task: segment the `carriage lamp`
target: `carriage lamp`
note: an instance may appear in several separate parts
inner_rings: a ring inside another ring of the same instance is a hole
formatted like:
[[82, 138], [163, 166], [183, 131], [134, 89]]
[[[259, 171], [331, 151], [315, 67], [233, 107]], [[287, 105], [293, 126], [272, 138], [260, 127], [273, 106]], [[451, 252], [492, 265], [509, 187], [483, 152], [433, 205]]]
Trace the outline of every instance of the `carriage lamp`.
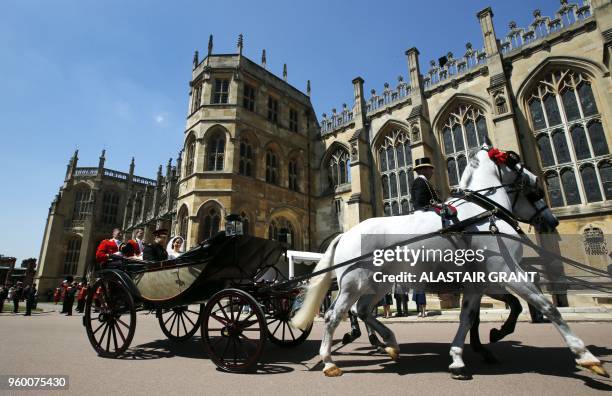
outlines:
[[243, 229], [243, 224], [240, 216], [236, 214], [231, 214], [226, 217], [226, 221], [225, 232], [227, 236], [242, 235], [244, 234]]
[[278, 237], [278, 241], [284, 243], [288, 244], [287, 245], [291, 246], [292, 242], [291, 238], [293, 237], [287, 228], [281, 228], [279, 231]]

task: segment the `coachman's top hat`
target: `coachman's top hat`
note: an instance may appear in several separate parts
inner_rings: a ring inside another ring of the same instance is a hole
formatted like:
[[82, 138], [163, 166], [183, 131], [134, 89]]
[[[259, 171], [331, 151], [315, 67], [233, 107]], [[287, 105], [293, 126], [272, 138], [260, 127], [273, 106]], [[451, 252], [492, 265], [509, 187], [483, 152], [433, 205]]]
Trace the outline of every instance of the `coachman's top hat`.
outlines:
[[428, 157], [422, 157], [424, 158], [420, 158], [416, 159], [415, 164], [415, 165], [412, 170], [416, 170], [428, 167], [433, 168], [435, 167], [432, 163], [431, 159]]

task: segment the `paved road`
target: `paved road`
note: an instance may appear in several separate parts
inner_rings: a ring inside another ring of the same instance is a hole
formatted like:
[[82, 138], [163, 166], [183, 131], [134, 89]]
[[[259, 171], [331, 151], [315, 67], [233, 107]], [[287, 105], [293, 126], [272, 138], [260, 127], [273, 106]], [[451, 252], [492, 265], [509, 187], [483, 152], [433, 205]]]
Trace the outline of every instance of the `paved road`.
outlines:
[[[262, 368], [255, 374], [233, 375], [219, 372], [206, 356], [198, 337], [181, 344], [174, 344], [165, 339], [153, 316], [138, 314], [136, 335], [126, 358], [111, 360], [97, 357], [89, 344], [79, 315], [68, 318], [53, 312], [28, 317], [8, 315], [0, 315], [0, 374], [70, 374], [70, 393], [97, 394], [155, 395], [164, 393], [270, 395], [309, 394], [340, 395], [421, 394], [451, 394], [455, 395], [493, 394], [582, 395], [611, 392], [612, 381], [575, 368], [571, 355], [554, 328], [549, 324], [519, 323], [516, 333], [506, 341], [493, 345], [492, 349], [503, 362], [497, 365], [487, 365], [470, 351], [466, 351], [465, 358], [474, 376], [472, 381], [453, 381], [447, 372], [449, 343], [456, 328], [456, 323], [393, 323], [389, 326], [396, 334], [401, 347], [402, 356], [399, 362], [392, 362], [386, 356], [372, 352], [365, 337], [348, 346], [340, 347], [333, 356], [345, 373], [340, 379], [323, 377], [317, 355], [322, 333], [322, 323], [316, 323], [309, 340], [299, 347], [287, 350], [268, 344]], [[576, 332], [606, 364], [606, 369], [612, 373], [612, 323], [590, 322], [570, 324]], [[480, 334], [486, 334], [495, 323], [484, 323]], [[339, 327], [338, 336], [348, 330], [348, 322]]]

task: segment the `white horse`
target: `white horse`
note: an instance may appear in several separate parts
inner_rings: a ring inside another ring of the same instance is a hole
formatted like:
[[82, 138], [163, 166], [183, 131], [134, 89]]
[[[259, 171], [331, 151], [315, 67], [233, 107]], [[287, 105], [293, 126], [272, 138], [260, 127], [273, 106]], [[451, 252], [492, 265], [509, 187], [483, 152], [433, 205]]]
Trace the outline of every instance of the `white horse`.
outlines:
[[[524, 299], [549, 318], [559, 331], [570, 349], [576, 356], [576, 363], [600, 375], [608, 376], [598, 359], [588, 351], [581, 339], [572, 332], [556, 308], [542, 294], [535, 283], [510, 279], [510, 275], [525, 275], [519, 264], [523, 254], [521, 242], [501, 237], [505, 234], [516, 236], [518, 231], [510, 224], [497, 218], [486, 218], [467, 227], [466, 232], [488, 232], [494, 224], [500, 233], [467, 237], [444, 237], [436, 232], [440, 230], [440, 217], [432, 211], [417, 211], [412, 215], [368, 219], [333, 240], [314, 272], [357, 258], [366, 253], [403, 243], [412, 236], [430, 235], [431, 237], [403, 245], [410, 250], [456, 250], [460, 248], [485, 251], [484, 260], [478, 265], [473, 263], [458, 267], [455, 263], [422, 261], [410, 263], [398, 258], [385, 261], [382, 266], [376, 266], [372, 257], [358, 261], [354, 264], [337, 268], [312, 278], [302, 305], [292, 320], [294, 326], [303, 329], [310, 325], [331, 283], [334, 273], [338, 280], [339, 291], [336, 299], [325, 315], [325, 329], [320, 351], [326, 376], [340, 376], [343, 371], [332, 362], [331, 351], [334, 331], [354, 304], [359, 317], [381, 335], [386, 346], [385, 350], [394, 361], [399, 357], [399, 347], [392, 331], [373, 316], [372, 309], [381, 298], [391, 290], [392, 282], [380, 282], [382, 275], [413, 274], [418, 281], [424, 271], [474, 273], [479, 272], [503, 274], [509, 281], [488, 285], [494, 288], [506, 288]], [[515, 153], [504, 153], [485, 145], [473, 155], [460, 183], [461, 190], [484, 191], [488, 198], [515, 215], [518, 219], [532, 223], [542, 222], [554, 228], [558, 223], [543, 200], [536, 176], [523, 167]], [[484, 291], [481, 284], [469, 283], [462, 285], [463, 297], [459, 327], [450, 349], [451, 363], [449, 368], [454, 379], [469, 379], [462, 356], [465, 338], [474, 321]], [[476, 217], [485, 211], [482, 207], [465, 200], [453, 200], [460, 221]], [[433, 290], [436, 284], [416, 282], [412, 286], [425, 290]]]

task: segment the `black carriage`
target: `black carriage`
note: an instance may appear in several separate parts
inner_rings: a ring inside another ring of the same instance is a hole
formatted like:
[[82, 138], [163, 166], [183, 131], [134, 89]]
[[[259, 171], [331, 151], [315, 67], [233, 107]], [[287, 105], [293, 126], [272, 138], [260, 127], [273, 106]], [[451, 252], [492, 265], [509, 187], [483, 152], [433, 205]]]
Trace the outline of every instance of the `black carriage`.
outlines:
[[222, 232], [174, 260], [159, 262], [148, 262], [117, 257], [95, 273], [95, 279], [88, 293], [83, 321], [90, 342], [99, 356], [116, 358], [128, 349], [135, 332], [138, 311], [148, 311], [155, 314], [163, 332], [171, 341], [180, 342], [189, 339], [200, 329], [203, 345], [211, 360], [222, 370], [229, 372], [244, 372], [254, 369], [262, 355], [267, 340], [284, 348], [299, 345], [308, 337], [311, 327], [304, 331], [289, 326], [292, 306], [300, 291], [292, 282], [281, 282], [287, 279], [278, 265], [283, 262], [284, 243], [250, 236], [238, 235], [229, 236]]

